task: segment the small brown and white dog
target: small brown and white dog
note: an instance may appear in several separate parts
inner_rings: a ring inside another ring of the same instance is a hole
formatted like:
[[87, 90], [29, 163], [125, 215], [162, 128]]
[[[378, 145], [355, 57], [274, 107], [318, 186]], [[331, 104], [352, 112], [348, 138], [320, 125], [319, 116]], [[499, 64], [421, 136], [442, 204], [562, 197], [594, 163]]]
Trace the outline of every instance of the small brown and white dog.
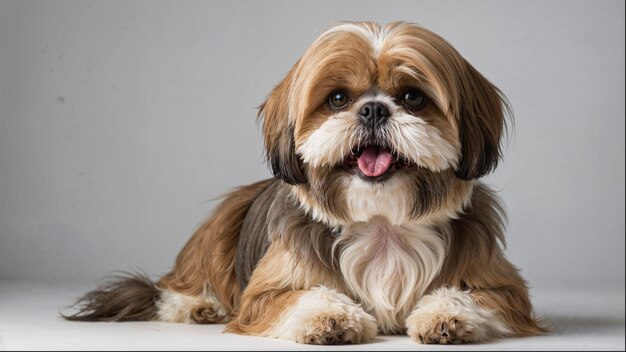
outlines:
[[544, 331], [534, 316], [524, 280], [503, 254], [503, 209], [493, 191], [476, 179], [494, 170], [500, 157], [507, 105], [501, 92], [475, 69], [444, 39], [418, 25], [396, 22], [382, 27], [374, 23], [339, 23], [317, 38], [278, 86], [274, 88], [259, 111], [268, 162], [275, 177], [240, 188], [227, 195], [208, 220], [197, 231], [178, 256], [174, 269], [155, 284], [142, 275], [121, 276], [80, 299], [80, 311], [65, 318], [83, 321], [153, 320], [194, 323], [227, 323], [227, 332], [279, 338], [310, 344], [366, 343], [378, 334], [406, 333], [416, 342], [441, 344], [479, 342], [498, 337], [535, 335]]

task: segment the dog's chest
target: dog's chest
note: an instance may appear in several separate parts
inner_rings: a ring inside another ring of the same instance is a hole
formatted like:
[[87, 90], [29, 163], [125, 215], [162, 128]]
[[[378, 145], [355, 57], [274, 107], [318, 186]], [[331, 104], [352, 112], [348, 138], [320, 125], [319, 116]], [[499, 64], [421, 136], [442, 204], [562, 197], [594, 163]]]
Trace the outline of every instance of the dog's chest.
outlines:
[[346, 284], [367, 311], [376, 317], [381, 333], [394, 333], [403, 331], [405, 319], [441, 268], [445, 255], [445, 241], [443, 236], [427, 227], [414, 224], [408, 224], [404, 226], [392, 226], [383, 218], [375, 218], [368, 222], [358, 223], [343, 228], [339, 241], [344, 244], [340, 257], [340, 266]]

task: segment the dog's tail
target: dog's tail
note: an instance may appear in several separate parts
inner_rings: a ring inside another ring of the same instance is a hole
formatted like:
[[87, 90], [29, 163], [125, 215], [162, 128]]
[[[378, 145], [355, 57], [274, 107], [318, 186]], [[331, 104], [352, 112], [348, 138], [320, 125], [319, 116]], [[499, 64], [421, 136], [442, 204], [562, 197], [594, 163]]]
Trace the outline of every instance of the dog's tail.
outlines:
[[137, 273], [122, 273], [109, 277], [96, 289], [87, 293], [72, 306], [78, 308], [78, 312], [70, 315], [60, 314], [64, 318], [71, 321], [146, 321], [158, 319], [157, 305], [160, 295], [160, 290], [145, 274]]

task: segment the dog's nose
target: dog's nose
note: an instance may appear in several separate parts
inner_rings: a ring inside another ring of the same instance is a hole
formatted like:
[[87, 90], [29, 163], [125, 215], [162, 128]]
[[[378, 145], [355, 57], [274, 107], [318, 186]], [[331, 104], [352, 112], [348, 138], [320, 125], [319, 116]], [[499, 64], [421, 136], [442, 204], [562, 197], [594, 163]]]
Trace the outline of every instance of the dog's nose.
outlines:
[[377, 127], [386, 121], [389, 115], [389, 112], [385, 104], [378, 102], [369, 102], [364, 104], [360, 110], [359, 115], [362, 122], [372, 127]]

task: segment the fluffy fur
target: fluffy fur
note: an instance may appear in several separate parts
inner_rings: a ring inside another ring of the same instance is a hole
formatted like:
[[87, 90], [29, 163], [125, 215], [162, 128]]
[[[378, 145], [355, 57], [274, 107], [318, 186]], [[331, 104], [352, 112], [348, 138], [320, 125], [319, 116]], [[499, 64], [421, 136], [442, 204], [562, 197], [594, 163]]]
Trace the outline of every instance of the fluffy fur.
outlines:
[[67, 318], [75, 320], [153, 320], [199, 323], [227, 323], [227, 332], [287, 339], [301, 343], [324, 344], [359, 343], [372, 340], [378, 334], [408, 333], [416, 342], [438, 344], [476, 342], [507, 336], [526, 336], [545, 332], [534, 317], [524, 280], [504, 256], [504, 211], [494, 193], [478, 179], [495, 169], [501, 156], [500, 142], [506, 127], [507, 104], [502, 94], [441, 37], [416, 25], [397, 22], [382, 27], [373, 23], [340, 23], [320, 35], [263, 103], [259, 111], [268, 162], [275, 177], [230, 192], [180, 253], [173, 270], [154, 285], [144, 278], [124, 278], [85, 295], [79, 312]]
[[267, 336], [296, 341], [300, 343], [319, 344], [347, 344], [367, 342], [375, 338], [377, 329], [376, 320], [370, 315], [365, 312], [361, 306], [355, 303], [345, 295], [324, 287], [315, 287], [300, 296], [294, 305], [285, 310], [273, 327], [268, 331]]
[[421, 298], [416, 308], [406, 320], [407, 330], [409, 336], [419, 343], [433, 343], [446, 344], [451, 343], [455, 344], [482, 341], [491, 337], [506, 336], [512, 333], [505, 321], [494, 311], [481, 306], [472, 298], [471, 291], [461, 291], [455, 288], [439, 288], [432, 293]]
[[439, 271], [444, 260], [446, 240], [443, 235], [430, 228], [412, 224], [401, 227], [396, 227], [383, 217], [379, 216], [366, 223], [361, 222], [348, 227], [344, 230], [337, 242], [345, 244], [340, 257], [340, 267], [350, 291], [360, 298], [364, 308], [374, 314], [377, 318], [380, 331], [384, 333], [395, 333], [402, 332], [404, 327], [404, 319], [413, 308], [417, 300], [424, 292]]

